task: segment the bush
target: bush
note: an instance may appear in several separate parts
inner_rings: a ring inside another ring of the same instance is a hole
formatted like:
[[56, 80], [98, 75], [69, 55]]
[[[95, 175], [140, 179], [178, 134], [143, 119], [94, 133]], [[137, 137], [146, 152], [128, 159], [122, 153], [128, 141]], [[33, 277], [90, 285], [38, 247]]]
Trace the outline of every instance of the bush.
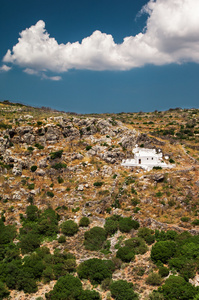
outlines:
[[58, 243], [65, 243], [66, 241], [66, 237], [63, 235], [61, 235], [58, 239]]
[[154, 243], [155, 239], [155, 236], [153, 234], [153, 230], [150, 229], [145, 227], [141, 227], [143, 228], [139, 228], [138, 231], [138, 237], [140, 237], [144, 239], [148, 245], [152, 245], [150, 244]]
[[53, 198], [54, 197], [54, 193], [50, 191], [46, 191], [48, 192], [46, 193], [48, 197]]
[[84, 243], [86, 249], [88, 250], [95, 251], [100, 250], [103, 246], [103, 245], [106, 240], [107, 236], [106, 232], [103, 228], [99, 227], [94, 227], [89, 230], [90, 231], [85, 232], [84, 237], [85, 238]]
[[84, 217], [81, 218], [79, 224], [79, 226], [84, 227], [88, 227], [90, 223], [90, 222], [89, 218], [88, 218], [84, 216]]
[[68, 236], [72, 236], [78, 232], [78, 226], [74, 221], [70, 220], [63, 222], [61, 226], [62, 233]]
[[134, 237], [136, 238], [132, 238], [125, 241], [125, 246], [126, 246], [132, 249], [135, 253], [136, 254], [143, 254], [147, 252], [148, 248], [143, 239], [138, 237]]
[[160, 261], [163, 263], [167, 263], [170, 258], [175, 255], [176, 249], [176, 243], [173, 241], [159, 241], [161, 242], [157, 242], [152, 248], [151, 253], [151, 258], [156, 264], [159, 260]]
[[117, 231], [119, 226], [119, 222], [118, 221], [111, 218], [106, 218], [106, 219], [105, 223], [104, 228], [108, 235], [112, 235], [113, 234]]
[[167, 277], [169, 274], [169, 269], [166, 267], [162, 266], [160, 267], [159, 268], [159, 274], [163, 279], [163, 277]]
[[40, 247], [40, 239], [38, 235], [34, 233], [30, 232], [25, 235], [23, 235], [21, 236], [19, 245], [21, 249], [22, 254], [25, 254], [33, 251], [37, 248]]
[[195, 226], [199, 226], [199, 219], [195, 219], [191, 224]]
[[0, 299], [3, 299], [8, 297], [10, 293], [5, 285], [1, 280], [0, 283]]
[[36, 143], [35, 146], [37, 148], [40, 150], [44, 149], [44, 146], [43, 146], [38, 143]]
[[30, 221], [34, 222], [34, 221], [38, 220], [39, 212], [39, 208], [38, 210], [37, 206], [33, 205], [29, 205], [26, 209], [27, 220]]
[[58, 176], [58, 178], [57, 179], [59, 184], [63, 183], [64, 181], [62, 177]]
[[91, 290], [82, 290], [81, 294], [78, 299], [79, 300], [100, 300], [101, 298], [99, 294], [99, 293], [94, 290], [90, 291]]
[[101, 182], [97, 181], [96, 183], [95, 181], [93, 185], [96, 187], [101, 187], [103, 184], [103, 182]]
[[92, 149], [92, 146], [88, 145], [87, 147], [86, 145], [86, 151], [90, 151], [88, 150]]
[[124, 262], [130, 262], [130, 261], [134, 260], [135, 256], [135, 252], [130, 248], [126, 246], [119, 248], [116, 254], [116, 257], [119, 258]]
[[113, 262], [109, 260], [103, 260], [95, 258], [93, 258], [85, 261], [80, 264], [77, 269], [78, 277], [79, 275], [80, 279], [88, 279], [90, 280], [92, 284], [98, 284], [102, 282], [105, 278], [111, 278], [114, 270], [115, 269], [114, 266]]
[[194, 298], [194, 297], [197, 293], [197, 288], [191, 285], [191, 283], [185, 281], [185, 279], [179, 276], [173, 276], [173, 275], [166, 279], [165, 283], [160, 289], [160, 291], [163, 295], [165, 300], [178, 299], [185, 300], [189, 299], [189, 300]]
[[131, 229], [138, 229], [139, 227], [139, 222], [136, 221], [131, 219], [130, 217], [124, 217], [126, 218], [121, 218], [119, 221], [119, 229], [121, 232], [125, 232], [127, 233], [131, 231]]
[[146, 283], [153, 286], [158, 286], [160, 285], [162, 280], [161, 281], [161, 276], [157, 273], [153, 273], [149, 274], [149, 275], [146, 280]]
[[61, 163], [57, 163], [53, 165], [52, 164], [52, 168], [56, 169], [57, 170], [64, 168], [66, 168], [66, 164], [59, 162]]
[[63, 150], [58, 150], [60, 151], [52, 152], [50, 154], [50, 158], [53, 160], [57, 158], [61, 158], [62, 156]]
[[113, 282], [110, 286], [111, 295], [114, 299], [119, 300], [137, 300], [138, 298], [137, 294], [134, 292], [133, 288], [133, 284], [128, 282], [124, 280], [120, 280]]
[[59, 279], [55, 285], [53, 289], [53, 290], [46, 294], [45, 295], [46, 299], [54, 300], [58, 300], [65, 299], [63, 300], [79, 299], [80, 296], [82, 291], [82, 285], [81, 281], [77, 278], [69, 274], [68, 274], [60, 278]]
[[35, 172], [37, 170], [37, 166], [36, 165], [32, 165], [34, 166], [31, 166], [31, 172]]

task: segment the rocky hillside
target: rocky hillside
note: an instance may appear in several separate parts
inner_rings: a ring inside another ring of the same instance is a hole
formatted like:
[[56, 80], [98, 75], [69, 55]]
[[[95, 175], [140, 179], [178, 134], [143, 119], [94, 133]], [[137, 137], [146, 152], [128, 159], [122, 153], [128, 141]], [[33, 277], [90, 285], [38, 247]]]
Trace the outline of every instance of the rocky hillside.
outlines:
[[[92, 115], [80, 115], [55, 111], [44, 108], [35, 108], [6, 101], [0, 103], [0, 212], [6, 226], [15, 224], [18, 232], [23, 225], [22, 221], [27, 215], [27, 207], [31, 205], [35, 206], [42, 212], [50, 208], [59, 214], [59, 226], [68, 219], [73, 220], [78, 224], [82, 217], [88, 217], [90, 221], [89, 228], [96, 227], [104, 227], [105, 219], [114, 215], [130, 218], [139, 222], [141, 227], [163, 230], [174, 230], [179, 233], [187, 231], [194, 235], [199, 234], [199, 224], [198, 219], [199, 209], [198, 205], [199, 187], [199, 110], [195, 109], [185, 110], [177, 109], [164, 112], [142, 113], [131, 113]], [[122, 234], [119, 230], [108, 238], [110, 246], [108, 251], [92, 251], [84, 247], [84, 233], [89, 229], [81, 226], [75, 236], [68, 237], [65, 243], [59, 243], [60, 229], [55, 239], [43, 239], [41, 246], [47, 246], [52, 254], [57, 247], [61, 251], [67, 250], [75, 255], [77, 265], [89, 258], [112, 259], [116, 253], [115, 245], [120, 241], [136, 236], [137, 229]], [[122, 268], [116, 270], [111, 277], [115, 280], [123, 279], [134, 283], [136, 292], [140, 295], [141, 299], [149, 299], [147, 295], [156, 287], [146, 282], [146, 276], [157, 269], [150, 257], [150, 246], [144, 255], [139, 254], [129, 263], [123, 263]], [[137, 144], [142, 147], [161, 149], [163, 153], [168, 155], [170, 162], [175, 164], [175, 168], [154, 170], [147, 172], [139, 168], [125, 168], [120, 165], [123, 158], [132, 158], [132, 149]], [[37, 293], [24, 294], [24, 290], [11, 289], [11, 299], [45, 299], [45, 294], [53, 289], [56, 279], [47, 283], [40, 281]], [[94, 284], [94, 289], [100, 293], [102, 299], [111, 299], [110, 291]], [[88, 289], [93, 288], [92, 284], [84, 279], [83, 284]], [[15, 237], [15, 244], [19, 243]]]

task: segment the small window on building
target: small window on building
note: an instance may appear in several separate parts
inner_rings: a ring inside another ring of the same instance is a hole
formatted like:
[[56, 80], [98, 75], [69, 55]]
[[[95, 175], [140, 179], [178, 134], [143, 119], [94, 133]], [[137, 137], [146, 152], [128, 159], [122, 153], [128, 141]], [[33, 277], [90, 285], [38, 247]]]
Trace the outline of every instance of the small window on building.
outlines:
[[147, 159], [148, 161], [148, 158]]
[[152, 159], [153, 161], [153, 156]]

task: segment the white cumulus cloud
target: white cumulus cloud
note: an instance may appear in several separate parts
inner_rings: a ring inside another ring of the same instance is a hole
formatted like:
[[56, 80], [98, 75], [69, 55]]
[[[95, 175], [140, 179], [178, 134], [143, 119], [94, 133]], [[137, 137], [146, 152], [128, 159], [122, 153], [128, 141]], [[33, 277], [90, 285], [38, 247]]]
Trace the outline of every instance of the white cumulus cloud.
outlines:
[[1, 72], [7, 72], [11, 70], [11, 67], [8, 66], [4, 64], [4, 65], [1, 66], [0, 69]]
[[5, 63], [12, 63], [24, 68], [26, 73], [31, 74], [42, 74], [42, 79], [60, 80], [60, 76], [49, 77], [43, 74], [47, 71], [61, 73], [73, 68], [77, 69], [100, 70], [127, 70], [148, 64], [161, 65], [172, 63], [194, 62], [199, 64], [199, 0], [151, 0], [142, 8], [141, 13], [149, 14], [146, 25], [142, 32], [134, 36], [125, 37], [121, 44], [116, 44], [113, 39], [112, 35], [101, 32], [97, 30], [90, 36], [85, 38], [80, 42], [62, 44], [58, 44], [55, 38], [51, 37], [46, 30], [44, 21], [40, 20], [34, 25], [22, 31], [17, 43], [12, 50], [8, 50], [3, 59]]

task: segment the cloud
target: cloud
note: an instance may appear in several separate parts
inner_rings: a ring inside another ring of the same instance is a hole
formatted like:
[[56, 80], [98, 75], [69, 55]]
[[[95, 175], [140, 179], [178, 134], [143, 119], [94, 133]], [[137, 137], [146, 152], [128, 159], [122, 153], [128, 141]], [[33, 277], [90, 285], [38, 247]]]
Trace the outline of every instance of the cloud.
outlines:
[[[31, 74], [43, 74], [47, 71], [59, 73], [65, 72], [72, 68], [81, 69], [96, 70], [100, 71], [105, 70], [128, 70], [136, 67], [140, 67], [148, 64], [159, 65], [174, 63], [194, 62], [199, 64], [199, 0], [150, 0], [142, 9], [140, 13], [146, 13], [148, 17], [145, 28], [135, 36], [125, 37], [121, 44], [116, 44], [113, 39], [112, 35], [101, 32], [97, 30], [90, 36], [85, 38], [80, 42], [62, 44], [58, 44], [55, 38], [51, 37], [46, 30], [44, 21], [40, 20], [34, 25], [22, 31], [17, 43], [12, 50], [8, 50], [3, 59], [5, 63], [12, 63], [24, 68], [26, 73]], [[42, 79], [60, 80], [60, 76], [51, 77], [47, 77]]]
[[4, 64], [4, 66], [3, 64], [0, 68], [0, 72], [7, 72], [11, 70], [11, 67], [8, 66]]

